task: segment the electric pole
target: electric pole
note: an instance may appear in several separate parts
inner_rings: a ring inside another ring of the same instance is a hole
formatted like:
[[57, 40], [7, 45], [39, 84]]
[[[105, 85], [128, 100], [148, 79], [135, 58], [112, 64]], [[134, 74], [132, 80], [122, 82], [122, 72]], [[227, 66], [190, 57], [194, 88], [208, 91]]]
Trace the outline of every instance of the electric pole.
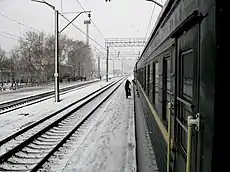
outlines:
[[98, 76], [100, 79], [100, 55], [98, 55]]
[[121, 56], [121, 74], [123, 77], [123, 58]]
[[89, 44], [89, 24], [86, 24], [86, 29], [87, 35], [87, 39], [86, 42], [88, 46]]
[[89, 45], [89, 24], [91, 24], [91, 21], [90, 20], [86, 20], [85, 19], [84, 24], [86, 24], [86, 34], [87, 32], [86, 40], [86, 44]]
[[115, 58], [114, 60], [113, 58], [113, 77], [115, 77], [115, 70], [114, 67], [115, 69], [114, 62]]
[[[92, 11], [83, 11], [79, 13], [78, 14], [74, 19], [67, 24], [64, 28], [59, 31], [59, 26], [58, 20], [59, 14], [58, 10], [56, 10], [55, 6], [52, 5], [45, 1], [37, 0], [30, 0], [38, 3], [42, 3], [47, 5], [53, 9], [55, 13], [55, 70], [54, 74], [55, 82], [55, 102], [59, 102], [60, 101], [59, 88], [59, 34], [65, 29], [78, 17], [83, 13], [89, 13], [88, 15], [90, 19], [90, 13]], [[60, 15], [64, 16], [61, 14], [60, 14]]]
[[109, 47], [107, 45], [107, 52], [106, 65], [106, 80], [108, 83], [108, 68], [109, 54]]
[[[86, 26], [86, 44], [89, 45], [89, 24], [92, 22], [89, 20], [85, 20], [84, 23]], [[89, 75], [91, 79], [92, 75], [92, 62], [90, 62], [90, 66], [89, 69], [90, 67], [89, 72], [90, 74]], [[83, 74], [82, 72], [81, 76]]]
[[60, 98], [59, 93], [59, 36], [58, 21], [58, 12], [59, 11], [55, 10], [55, 71], [54, 75], [55, 79], [55, 102], [59, 102], [60, 101], [59, 98]]

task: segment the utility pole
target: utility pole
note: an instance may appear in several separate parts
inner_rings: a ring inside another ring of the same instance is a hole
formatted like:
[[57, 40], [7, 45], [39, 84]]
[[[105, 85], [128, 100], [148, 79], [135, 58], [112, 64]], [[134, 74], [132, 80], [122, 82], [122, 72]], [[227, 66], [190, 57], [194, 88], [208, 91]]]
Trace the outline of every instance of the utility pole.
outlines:
[[115, 70], [114, 67], [115, 69], [114, 62], [115, 58], [114, 60], [113, 58], [113, 77], [115, 77]]
[[100, 79], [100, 55], [98, 55], [98, 76]]
[[90, 20], [86, 20], [85, 19], [84, 24], [86, 24], [86, 34], [87, 32], [86, 40], [86, 44], [89, 45], [89, 24], [91, 24], [91, 21]]
[[88, 46], [89, 44], [89, 24], [86, 24], [86, 28], [87, 38], [86, 42]]
[[118, 57], [117, 57], [119, 60], [120, 51], [118, 53]]
[[[86, 26], [86, 34], [87, 32], [86, 37], [86, 44], [89, 45], [89, 24], [92, 22], [89, 20], [85, 20], [84, 23]], [[92, 71], [92, 64], [90, 64], [90, 68], [89, 71], [90, 75], [89, 75], [91, 79]], [[81, 76], [83, 74], [82, 72]], [[91, 62], [90, 61], [90, 63], [91, 63]]]
[[55, 10], [55, 71], [54, 75], [55, 79], [55, 102], [59, 102], [60, 101], [59, 90], [59, 36], [58, 21], [58, 12], [59, 11]]
[[[59, 14], [58, 10], [56, 10], [55, 6], [52, 5], [45, 1], [37, 0], [31, 0], [31, 1], [39, 3], [42, 3], [47, 5], [55, 11], [55, 71], [54, 75], [55, 79], [55, 102], [59, 102], [60, 101], [59, 88], [59, 38], [59, 34], [64, 30], [78, 17], [83, 13], [89, 13], [88, 15], [90, 19], [90, 13], [92, 11], [83, 11], [79, 13], [78, 14], [78, 15], [71, 20], [64, 28], [59, 31], [58, 22], [58, 18]], [[63, 16], [62, 13], [61, 15]]]
[[123, 58], [121, 56], [121, 74], [123, 77]]
[[107, 52], [106, 65], [106, 80], [108, 83], [108, 68], [109, 54], [109, 47], [107, 45]]

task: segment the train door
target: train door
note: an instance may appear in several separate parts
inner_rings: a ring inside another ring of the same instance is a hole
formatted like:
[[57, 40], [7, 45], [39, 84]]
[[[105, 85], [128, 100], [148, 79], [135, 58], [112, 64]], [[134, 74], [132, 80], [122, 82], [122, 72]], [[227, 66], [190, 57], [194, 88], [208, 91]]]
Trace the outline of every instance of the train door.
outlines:
[[199, 30], [199, 26], [195, 25], [190, 29], [177, 38], [177, 67], [176, 71], [177, 75], [176, 91], [177, 93], [175, 99], [175, 112], [174, 139], [176, 154], [174, 164], [174, 172], [199, 172], [195, 169], [197, 168], [199, 152], [198, 145], [200, 140], [199, 140], [197, 128], [195, 125], [199, 123], [198, 111], [199, 107], [198, 108], [199, 99], [198, 101], [199, 89], [199, 54], [198, 50], [199, 44], [199, 39], [198, 34]]
[[147, 95], [150, 96], [150, 65], [148, 65], [147, 70]]
[[168, 104], [171, 100], [171, 90], [170, 86], [171, 78], [170, 80], [171, 74], [171, 61], [170, 56], [166, 56], [168, 57], [164, 57], [163, 62], [163, 82], [162, 86], [163, 84], [162, 95], [162, 105], [163, 103], [162, 108], [163, 108], [162, 111], [162, 117], [163, 123], [164, 123], [167, 128], [168, 126], [167, 127], [168, 122], [168, 118], [167, 114], [168, 110]]

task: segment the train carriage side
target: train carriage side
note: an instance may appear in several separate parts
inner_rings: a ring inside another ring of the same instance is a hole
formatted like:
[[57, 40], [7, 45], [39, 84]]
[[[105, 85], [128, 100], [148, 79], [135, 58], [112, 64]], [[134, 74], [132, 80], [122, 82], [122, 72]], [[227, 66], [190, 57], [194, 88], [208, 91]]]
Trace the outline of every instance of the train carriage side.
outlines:
[[179, 172], [204, 172], [213, 171], [211, 164], [213, 163], [212, 153], [213, 149], [214, 119], [215, 68], [216, 52], [216, 2], [213, 0], [168, 0], [157, 22], [149, 40], [141, 56], [136, 65], [135, 74], [137, 80], [137, 84], [151, 140], [156, 156], [158, 165], [160, 172], [172, 171]]

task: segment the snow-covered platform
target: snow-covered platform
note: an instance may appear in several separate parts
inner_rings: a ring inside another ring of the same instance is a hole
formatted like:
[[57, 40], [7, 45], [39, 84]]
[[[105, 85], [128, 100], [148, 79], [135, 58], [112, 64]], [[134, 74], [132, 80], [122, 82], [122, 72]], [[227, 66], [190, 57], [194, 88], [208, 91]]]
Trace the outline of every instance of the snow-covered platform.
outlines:
[[133, 90], [135, 95], [135, 117], [136, 133], [137, 157], [137, 167], [138, 171], [143, 172], [159, 172], [156, 162], [156, 159], [151, 142], [148, 129], [147, 128], [146, 120], [145, 119], [140, 100], [135, 90]]

